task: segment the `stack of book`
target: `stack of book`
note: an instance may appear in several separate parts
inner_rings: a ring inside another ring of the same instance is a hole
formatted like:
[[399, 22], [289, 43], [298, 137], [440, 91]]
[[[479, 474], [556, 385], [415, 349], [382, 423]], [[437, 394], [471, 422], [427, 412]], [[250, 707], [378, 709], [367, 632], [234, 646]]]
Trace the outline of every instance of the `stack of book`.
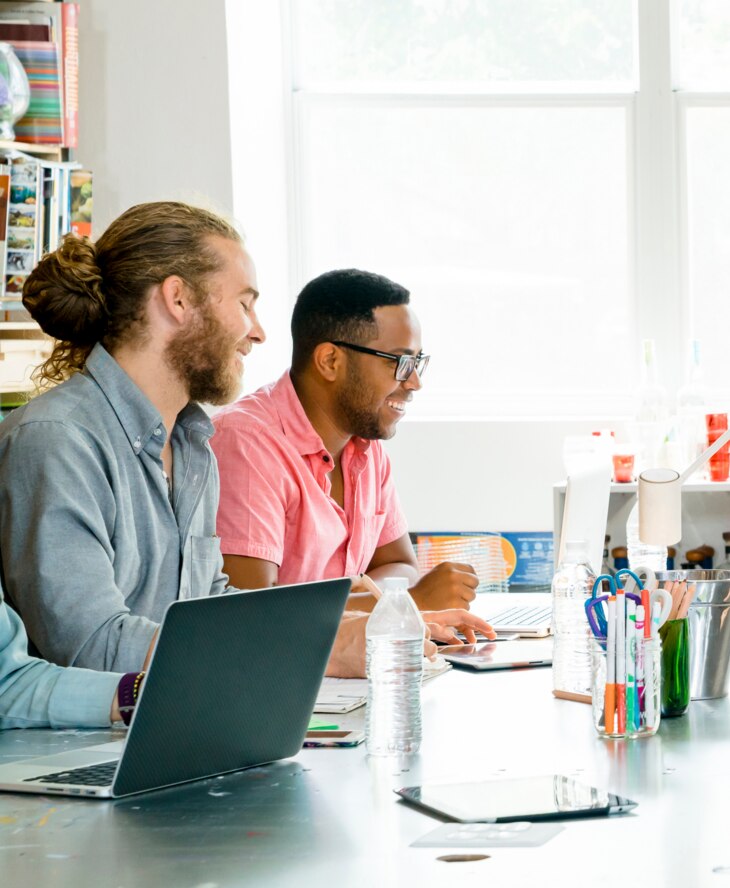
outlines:
[[8, 2], [4, 0], [0, 5], [0, 40], [9, 43], [26, 71], [31, 89], [31, 101], [26, 115], [15, 124], [15, 140], [30, 143], [75, 148], [78, 142], [78, 4], [70, 2]]
[[0, 159], [0, 297], [4, 320], [22, 320], [25, 316], [20, 300], [25, 279], [43, 254], [56, 249], [63, 234], [71, 230], [80, 235], [91, 236], [92, 190], [91, 172], [77, 168], [77, 163], [55, 163], [33, 158], [17, 153]]

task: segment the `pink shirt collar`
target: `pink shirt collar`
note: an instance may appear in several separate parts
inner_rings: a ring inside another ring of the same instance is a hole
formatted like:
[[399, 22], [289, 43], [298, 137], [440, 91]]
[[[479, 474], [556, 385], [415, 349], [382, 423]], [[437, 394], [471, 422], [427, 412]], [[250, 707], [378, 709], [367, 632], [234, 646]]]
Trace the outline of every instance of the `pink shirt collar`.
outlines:
[[[302, 456], [319, 455], [325, 453], [332, 457], [325, 447], [323, 441], [312, 425], [304, 410], [292, 383], [290, 372], [288, 369], [272, 387], [270, 393], [271, 400], [276, 410], [283, 432]], [[354, 435], [344, 449], [366, 454], [371, 444], [369, 440]]]

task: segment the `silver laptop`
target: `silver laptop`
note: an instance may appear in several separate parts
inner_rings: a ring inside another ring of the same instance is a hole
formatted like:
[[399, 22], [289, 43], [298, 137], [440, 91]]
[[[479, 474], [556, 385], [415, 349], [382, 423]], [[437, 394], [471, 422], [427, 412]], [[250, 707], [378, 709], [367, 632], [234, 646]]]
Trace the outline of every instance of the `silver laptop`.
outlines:
[[550, 605], [519, 605], [515, 604], [504, 608], [492, 614], [485, 615], [484, 619], [499, 633], [513, 633], [526, 638], [539, 638], [548, 636], [551, 631], [551, 622], [552, 610]]
[[350, 580], [340, 579], [174, 602], [167, 610], [150, 667], [125, 741], [91, 746], [60, 754], [23, 759], [0, 766], [0, 790], [99, 798], [114, 798], [228, 773], [294, 755], [301, 747], [350, 588]]

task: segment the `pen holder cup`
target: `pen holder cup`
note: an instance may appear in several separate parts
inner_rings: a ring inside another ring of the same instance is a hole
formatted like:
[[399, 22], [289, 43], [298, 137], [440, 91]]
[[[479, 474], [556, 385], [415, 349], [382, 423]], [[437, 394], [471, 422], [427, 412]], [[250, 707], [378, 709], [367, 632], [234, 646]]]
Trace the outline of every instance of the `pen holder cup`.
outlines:
[[684, 715], [690, 703], [690, 667], [689, 622], [687, 618], [675, 620], [668, 620], [659, 630], [662, 644], [661, 659], [661, 713], [663, 717], [674, 717]]
[[[626, 659], [627, 665], [624, 681], [607, 683], [607, 645], [605, 639], [597, 638], [592, 641], [592, 657], [591, 679], [593, 722], [598, 735], [607, 738], [632, 739], [654, 735], [658, 729], [661, 716], [661, 644], [658, 638], [640, 638], [635, 641]], [[614, 677], [621, 676], [621, 670], [616, 671], [614, 662]]]

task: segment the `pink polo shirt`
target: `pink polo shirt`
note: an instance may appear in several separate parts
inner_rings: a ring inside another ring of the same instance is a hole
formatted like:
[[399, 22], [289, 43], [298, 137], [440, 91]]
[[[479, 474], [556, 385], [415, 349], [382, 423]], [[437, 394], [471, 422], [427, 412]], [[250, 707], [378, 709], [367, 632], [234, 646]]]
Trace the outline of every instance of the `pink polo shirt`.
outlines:
[[352, 575], [366, 570], [376, 549], [401, 537], [408, 529], [393, 483], [390, 462], [380, 442], [352, 438], [341, 455], [344, 484], [344, 510], [330, 497], [332, 458], [306, 416], [287, 372], [275, 383], [263, 387], [214, 415], [215, 434], [210, 441], [219, 463], [221, 490], [217, 527], [223, 553], [252, 557], [276, 563], [279, 567], [278, 583], [287, 584]]

